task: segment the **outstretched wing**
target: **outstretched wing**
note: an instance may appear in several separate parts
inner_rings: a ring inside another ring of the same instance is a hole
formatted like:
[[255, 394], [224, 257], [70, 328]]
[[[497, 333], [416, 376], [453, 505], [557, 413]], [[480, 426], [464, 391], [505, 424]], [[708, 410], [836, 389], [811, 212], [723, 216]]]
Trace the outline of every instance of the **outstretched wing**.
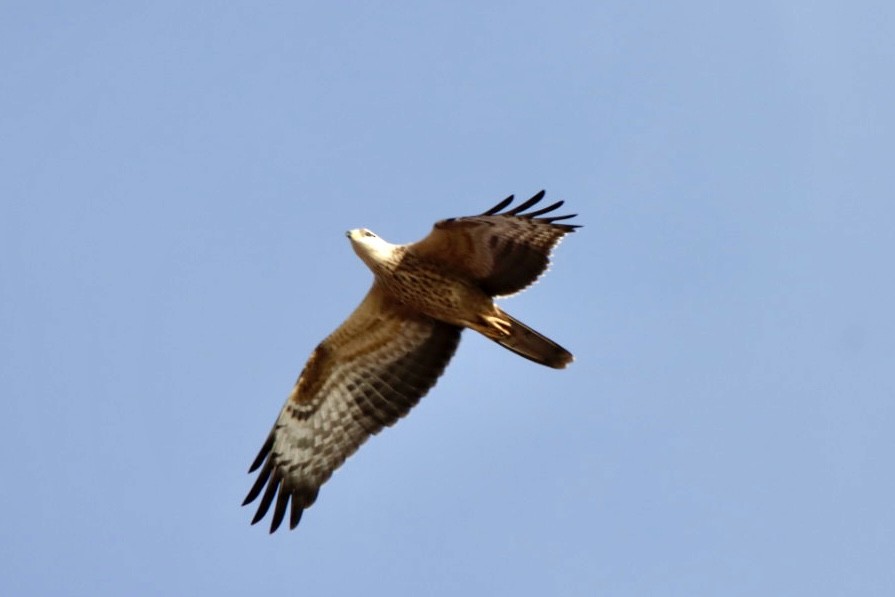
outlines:
[[480, 287], [491, 296], [504, 296], [520, 291], [534, 282], [547, 269], [551, 251], [563, 236], [581, 226], [555, 222], [572, 218], [576, 214], [542, 217], [562, 206], [562, 200], [540, 209], [525, 213], [545, 196], [544, 190], [510, 210], [501, 212], [513, 202], [512, 195], [481, 215], [448, 219], [437, 222], [429, 235], [420, 241], [408, 246], [408, 250], [427, 260], [435, 261], [477, 282]]
[[249, 471], [261, 470], [243, 505], [253, 502], [264, 491], [252, 524], [261, 520], [275, 501], [270, 533], [278, 528], [291, 504], [290, 529], [298, 524], [303, 511], [315, 501], [319, 488], [344, 461], [370, 436], [403, 417], [436, 382], [457, 348], [462, 329], [432, 319], [401, 306], [374, 283], [363, 302], [345, 322], [316, 348], [298, 379], [271, 432]]

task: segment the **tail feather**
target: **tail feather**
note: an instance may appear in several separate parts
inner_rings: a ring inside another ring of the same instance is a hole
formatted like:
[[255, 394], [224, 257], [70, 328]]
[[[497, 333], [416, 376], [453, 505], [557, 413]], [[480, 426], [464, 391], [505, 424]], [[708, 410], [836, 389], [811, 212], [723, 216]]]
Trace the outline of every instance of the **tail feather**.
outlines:
[[564, 368], [573, 361], [573, 355], [568, 351], [554, 342], [502, 311], [500, 315], [510, 323], [510, 333], [506, 335], [486, 335], [491, 339], [506, 348], [517, 354], [535, 362], [546, 366], [559, 369]]

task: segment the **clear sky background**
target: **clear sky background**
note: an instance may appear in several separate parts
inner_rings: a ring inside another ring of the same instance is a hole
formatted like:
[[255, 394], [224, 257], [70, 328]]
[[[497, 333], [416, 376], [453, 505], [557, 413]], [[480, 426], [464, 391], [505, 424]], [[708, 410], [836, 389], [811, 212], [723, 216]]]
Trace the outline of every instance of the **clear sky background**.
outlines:
[[[5, 595], [891, 595], [895, 584], [895, 274], [895, 6], [890, 2], [623, 2], [150, 2], [4, 2], [0, 22], [0, 384], [0, 594]], [[469, 333], [445, 376], [408, 418], [373, 439], [335, 474], [296, 531], [269, 535], [240, 504], [253, 479], [246, 472], [309, 353], [360, 301], [372, 278], [342, 235], [347, 228], [367, 226], [394, 243], [419, 240], [437, 219], [481, 212], [512, 192], [526, 198], [543, 187], [586, 226], [562, 243], [550, 274], [531, 290], [504, 303], [509, 312], [573, 350], [578, 360], [565, 372], [541, 368]]]

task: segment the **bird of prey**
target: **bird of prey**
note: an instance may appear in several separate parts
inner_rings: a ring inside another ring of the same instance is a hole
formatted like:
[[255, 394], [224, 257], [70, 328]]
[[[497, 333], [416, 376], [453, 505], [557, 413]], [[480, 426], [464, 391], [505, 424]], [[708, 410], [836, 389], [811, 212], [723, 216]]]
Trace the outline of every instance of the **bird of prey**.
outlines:
[[259, 522], [274, 504], [270, 533], [278, 530], [290, 505], [289, 526], [295, 529], [305, 509], [313, 504], [323, 483], [367, 438], [404, 416], [433, 386], [456, 351], [463, 328], [470, 328], [527, 359], [552, 368], [565, 368], [574, 358], [568, 351], [504, 312], [492, 299], [517, 293], [532, 284], [548, 268], [550, 253], [563, 236], [580, 226], [559, 222], [575, 215], [546, 216], [562, 205], [562, 201], [525, 213], [545, 196], [543, 190], [510, 210], [512, 195], [480, 215], [440, 220], [422, 241], [405, 245], [392, 245], [363, 227], [346, 233], [355, 252], [374, 274], [373, 285], [357, 309], [313, 351], [249, 472], [261, 470], [243, 505], [262, 496], [252, 524]]

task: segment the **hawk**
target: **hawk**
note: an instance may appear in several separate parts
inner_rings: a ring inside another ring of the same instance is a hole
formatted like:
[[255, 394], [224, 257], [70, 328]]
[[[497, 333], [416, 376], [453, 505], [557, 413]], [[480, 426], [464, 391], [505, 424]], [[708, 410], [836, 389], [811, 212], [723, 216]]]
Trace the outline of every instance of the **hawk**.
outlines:
[[511, 209], [512, 195], [480, 215], [440, 220], [422, 241], [405, 245], [392, 245], [364, 227], [346, 232], [355, 252], [374, 274], [373, 285], [357, 309], [313, 351], [249, 472], [261, 471], [242, 505], [261, 497], [252, 525], [260, 521], [273, 505], [270, 533], [276, 532], [291, 505], [289, 527], [296, 528], [304, 510], [313, 504], [323, 483], [367, 438], [406, 415], [435, 384], [455, 352], [463, 329], [470, 328], [521, 356], [548, 367], [565, 368], [574, 358], [567, 350], [504, 312], [492, 299], [517, 293], [532, 284], [548, 268], [550, 253], [563, 236], [580, 226], [560, 222], [576, 215], [545, 216], [563, 205], [563, 200], [527, 213], [545, 196], [544, 190]]

